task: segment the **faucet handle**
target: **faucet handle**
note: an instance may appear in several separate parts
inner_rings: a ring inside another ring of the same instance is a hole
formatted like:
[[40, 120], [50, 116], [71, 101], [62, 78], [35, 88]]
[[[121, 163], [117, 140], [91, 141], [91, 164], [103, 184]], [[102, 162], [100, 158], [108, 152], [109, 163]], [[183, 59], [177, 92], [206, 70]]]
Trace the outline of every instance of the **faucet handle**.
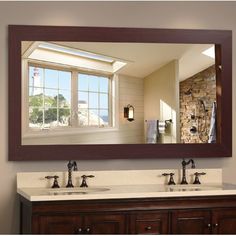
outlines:
[[57, 180], [59, 177], [60, 176], [55, 175], [53, 176], [45, 176], [46, 179], [54, 179], [54, 180], [53, 184], [51, 188], [60, 188], [60, 187]]
[[206, 174], [205, 172], [195, 172], [194, 175], [195, 175], [195, 179], [193, 183], [194, 184], [201, 184], [200, 179], [199, 181], [199, 176], [203, 175], [207, 175]]
[[87, 178], [93, 178], [96, 176], [92, 175], [83, 175], [81, 176], [82, 180], [82, 182], [80, 186], [81, 187], [88, 187], [88, 185], [86, 181]]
[[162, 176], [170, 176], [170, 178], [168, 182], [168, 185], [175, 185], [174, 178], [173, 179], [174, 173], [163, 173]]

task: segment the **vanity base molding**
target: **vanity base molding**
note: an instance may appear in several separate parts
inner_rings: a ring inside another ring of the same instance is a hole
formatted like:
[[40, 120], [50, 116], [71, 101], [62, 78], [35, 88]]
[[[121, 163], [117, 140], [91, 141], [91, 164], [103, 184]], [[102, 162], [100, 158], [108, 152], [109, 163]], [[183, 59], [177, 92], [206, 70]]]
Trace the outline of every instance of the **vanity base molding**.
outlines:
[[31, 202], [20, 195], [20, 233], [23, 234], [236, 234], [236, 195], [229, 195], [227, 196], [189, 197], [157, 198], [122, 199], [102, 200], [57, 201], [53, 201]]

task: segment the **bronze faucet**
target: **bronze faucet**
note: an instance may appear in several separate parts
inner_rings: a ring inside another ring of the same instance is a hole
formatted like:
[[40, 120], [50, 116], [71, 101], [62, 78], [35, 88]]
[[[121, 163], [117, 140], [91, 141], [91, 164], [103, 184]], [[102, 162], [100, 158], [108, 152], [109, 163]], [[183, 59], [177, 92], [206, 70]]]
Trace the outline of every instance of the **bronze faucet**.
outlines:
[[175, 185], [174, 178], [173, 179], [174, 173], [163, 173], [162, 176], [170, 176], [168, 183], [168, 185]]
[[46, 179], [54, 179], [53, 186], [52, 184], [51, 188], [60, 188], [59, 183], [58, 185], [58, 180], [56, 180], [60, 177], [56, 175], [53, 176], [45, 176]]
[[186, 179], [186, 166], [190, 164], [191, 162], [191, 168], [195, 168], [195, 164], [193, 159], [191, 159], [187, 161], [184, 160], [186, 159], [183, 159], [182, 164], [182, 179], [181, 184], [188, 184], [187, 180]]
[[83, 175], [81, 176], [82, 180], [82, 182], [80, 186], [81, 187], [88, 187], [87, 181], [86, 183], [87, 178], [92, 178], [96, 176], [92, 175]]
[[70, 160], [67, 165], [68, 169], [68, 182], [66, 186], [67, 187], [74, 187], [72, 183], [72, 167], [74, 171], [75, 171], [79, 170], [77, 169], [77, 165], [76, 161], [73, 161], [73, 162]]

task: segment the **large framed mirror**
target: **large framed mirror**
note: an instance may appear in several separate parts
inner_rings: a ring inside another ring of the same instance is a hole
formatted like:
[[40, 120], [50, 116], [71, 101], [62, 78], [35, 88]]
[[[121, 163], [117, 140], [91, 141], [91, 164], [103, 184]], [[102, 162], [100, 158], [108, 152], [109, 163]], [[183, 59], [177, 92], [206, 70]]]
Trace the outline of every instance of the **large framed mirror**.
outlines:
[[9, 160], [54, 160], [77, 159], [103, 159], [199, 157], [228, 157], [232, 155], [232, 32], [224, 30], [197, 30], [83, 27], [39, 26], [22, 26], [10, 25], [9, 30]]

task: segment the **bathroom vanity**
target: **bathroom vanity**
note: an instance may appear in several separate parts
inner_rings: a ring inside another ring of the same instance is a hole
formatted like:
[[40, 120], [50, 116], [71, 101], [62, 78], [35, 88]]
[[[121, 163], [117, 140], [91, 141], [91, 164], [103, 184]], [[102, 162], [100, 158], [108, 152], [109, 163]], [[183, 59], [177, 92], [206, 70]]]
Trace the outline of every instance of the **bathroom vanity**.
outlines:
[[152, 198], [139, 198], [103, 200], [67, 201], [55, 201], [31, 202], [21, 197], [21, 233], [40, 234], [232, 234], [236, 233], [236, 195], [231, 196], [212, 196], [190, 197]]
[[[177, 170], [155, 170], [123, 171], [101, 171], [89, 172], [96, 177], [88, 180], [89, 188], [74, 187], [76, 188], [58, 188], [54, 189], [50, 188], [52, 181], [45, 180], [44, 176], [50, 173], [19, 173], [17, 177], [17, 191], [20, 196], [20, 213], [21, 219], [20, 228], [20, 232], [24, 234], [28, 233], [33, 234], [232, 234], [236, 233], [236, 186], [222, 183], [221, 170], [217, 169], [208, 169], [205, 176], [201, 176], [201, 185], [192, 184], [193, 180], [193, 173], [200, 170], [187, 169], [187, 175], [188, 185], [166, 185], [168, 178], [160, 176], [164, 172], [173, 172], [176, 182], [179, 183], [180, 172]], [[89, 173], [79, 172], [73, 172], [73, 182], [77, 185], [81, 180], [81, 175]], [[52, 173], [59, 176], [59, 185], [65, 186], [65, 180], [66, 172]]]

